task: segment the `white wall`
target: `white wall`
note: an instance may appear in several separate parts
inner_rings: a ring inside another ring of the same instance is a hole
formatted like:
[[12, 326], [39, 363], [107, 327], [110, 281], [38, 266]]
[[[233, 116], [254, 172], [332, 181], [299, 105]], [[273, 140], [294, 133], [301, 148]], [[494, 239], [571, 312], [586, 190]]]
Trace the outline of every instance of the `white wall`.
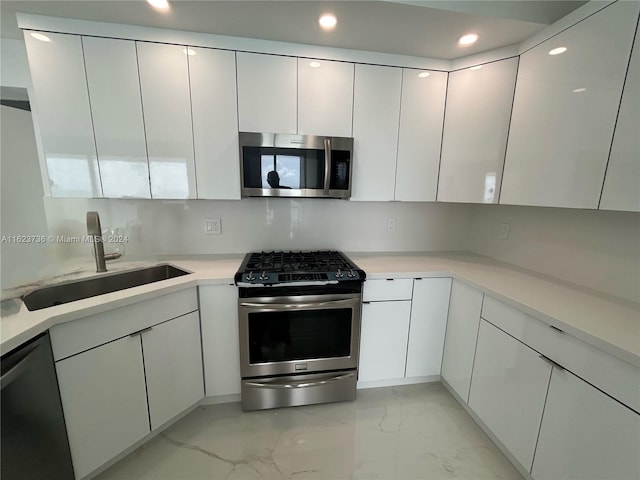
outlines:
[[27, 60], [27, 55], [25, 45], [23, 40], [9, 39], [3, 37], [0, 41], [0, 55], [2, 66], [0, 70], [0, 84], [5, 87], [15, 87], [28, 88], [30, 83], [30, 78]]
[[[242, 253], [258, 250], [339, 249], [345, 251], [420, 251], [465, 250], [470, 226], [470, 206], [458, 205], [390, 202], [382, 203], [318, 199], [244, 199], [240, 201], [219, 201], [193, 200], [181, 201], [81, 199], [64, 199], [46, 198], [45, 203], [50, 232], [55, 235], [80, 235], [85, 232], [85, 212], [92, 209], [99, 212], [103, 229], [110, 227], [123, 229], [131, 237], [125, 246], [128, 256], [186, 254]], [[204, 230], [204, 218], [221, 218], [222, 235], [205, 235]], [[88, 255], [89, 247], [85, 245], [64, 245], [60, 253], [65, 256]], [[390, 217], [396, 219], [396, 232], [387, 232], [387, 221]]]
[[[640, 215], [636, 213], [495, 205], [474, 205], [472, 214], [469, 250], [568, 281], [640, 303]], [[500, 223], [510, 223], [510, 234], [507, 240], [499, 239]]]
[[46, 245], [39, 243], [13, 243], [12, 236], [25, 235], [43, 235], [48, 231], [42, 198], [43, 193], [32, 121], [30, 112], [2, 105], [0, 109], [1, 137], [0, 170], [0, 233], [5, 239], [1, 242], [0, 257], [0, 284], [3, 289], [32, 281], [47, 273], [47, 266], [53, 266], [55, 253]]

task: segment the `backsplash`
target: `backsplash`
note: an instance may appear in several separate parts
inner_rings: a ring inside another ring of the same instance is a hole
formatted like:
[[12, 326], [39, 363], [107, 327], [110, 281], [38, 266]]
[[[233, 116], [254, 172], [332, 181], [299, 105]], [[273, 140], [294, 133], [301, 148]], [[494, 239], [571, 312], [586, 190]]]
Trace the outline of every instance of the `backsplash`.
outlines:
[[[545, 274], [640, 303], [640, 213], [499, 205], [474, 205], [470, 235], [469, 250]], [[508, 223], [510, 227], [509, 238], [505, 240], [498, 237], [501, 223]]]
[[[114, 228], [128, 237], [125, 247], [127, 256], [239, 253], [266, 250], [337, 249], [345, 251], [386, 251], [463, 250], [466, 246], [470, 223], [470, 207], [465, 205], [386, 202], [355, 202], [325, 199], [244, 199], [240, 201], [185, 200], [181, 201], [45, 198], [44, 203], [50, 234], [57, 236], [80, 236], [86, 233], [85, 212], [93, 209], [99, 212], [103, 229]], [[86, 255], [89, 249], [87, 245], [67, 243], [59, 245], [59, 255], [65, 258]], [[220, 219], [222, 234], [205, 234], [205, 219]], [[395, 231], [388, 232], [388, 219], [395, 221]]]

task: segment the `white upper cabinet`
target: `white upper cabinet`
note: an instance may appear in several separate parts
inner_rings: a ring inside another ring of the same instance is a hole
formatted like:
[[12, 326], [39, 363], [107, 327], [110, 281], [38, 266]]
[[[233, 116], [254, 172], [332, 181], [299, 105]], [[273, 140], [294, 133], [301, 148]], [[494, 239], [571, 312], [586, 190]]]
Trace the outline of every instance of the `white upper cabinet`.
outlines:
[[472, 67], [450, 73], [449, 77], [437, 200], [442, 202], [497, 203], [505, 156], [518, 62], [516, 57]]
[[152, 198], [196, 198], [195, 174], [188, 65], [186, 48], [182, 46], [141, 42], [136, 42], [137, 49], [150, 173]]
[[135, 42], [131, 41], [91, 37], [82, 37], [89, 94], [103, 193], [106, 198], [129, 197], [150, 198], [149, 170], [147, 157]]
[[636, 29], [635, 42], [625, 82], [621, 103], [605, 178], [603, 190], [599, 208], [609, 210], [640, 211], [640, 137], [638, 133], [640, 129], [640, 37]]
[[237, 63], [239, 131], [267, 133], [297, 133], [297, 59], [293, 57], [237, 52]]
[[435, 201], [437, 188], [447, 83], [447, 73], [409, 69], [403, 69], [402, 88], [395, 190], [395, 200], [406, 201]]
[[84, 65], [81, 38], [73, 35], [25, 31], [24, 35], [32, 81], [31, 103], [37, 126], [36, 133], [40, 137], [46, 172], [44, 184], [45, 192], [57, 197], [98, 197], [102, 195]]
[[352, 129], [353, 87], [354, 71], [354, 63], [320, 60], [305, 58], [298, 58], [298, 133], [305, 134], [328, 136], [352, 137]]
[[188, 47], [188, 55], [193, 123], [193, 135], [195, 159], [197, 175], [197, 187], [198, 199], [240, 199], [237, 98], [234, 52], [210, 49]]
[[521, 55], [500, 203], [510, 204], [566, 207], [596, 209], [598, 205], [611, 143], [640, 3], [623, 1], [616, 2]]
[[353, 115], [354, 152], [352, 186], [352, 200], [375, 201], [390, 201], [394, 199], [396, 164], [402, 79], [402, 68], [356, 64], [355, 70], [355, 81]]

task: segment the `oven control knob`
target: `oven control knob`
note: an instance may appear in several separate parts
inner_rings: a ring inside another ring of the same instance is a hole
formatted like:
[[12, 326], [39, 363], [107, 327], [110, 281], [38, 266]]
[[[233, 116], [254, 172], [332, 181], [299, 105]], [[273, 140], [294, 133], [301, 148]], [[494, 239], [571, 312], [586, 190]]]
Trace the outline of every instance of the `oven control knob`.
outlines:
[[256, 277], [254, 273], [253, 272], [249, 272], [246, 277], [247, 282], [248, 281], [252, 281], [255, 280]]
[[348, 277], [351, 278], [355, 277], [356, 275], [356, 273], [351, 269], [347, 274]]
[[343, 273], [339, 268], [335, 274], [335, 277], [337, 278], [341, 278], [345, 275]]
[[260, 274], [259, 279], [262, 280], [268, 280], [269, 277], [266, 271], [264, 271]]

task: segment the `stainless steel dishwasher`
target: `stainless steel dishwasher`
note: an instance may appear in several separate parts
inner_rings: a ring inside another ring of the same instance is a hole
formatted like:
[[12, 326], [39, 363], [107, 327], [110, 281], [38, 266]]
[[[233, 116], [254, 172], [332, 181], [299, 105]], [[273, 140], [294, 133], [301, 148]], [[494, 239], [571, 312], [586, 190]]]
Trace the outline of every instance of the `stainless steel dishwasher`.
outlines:
[[40, 480], [47, 479], [74, 480], [74, 475], [52, 352], [48, 333], [44, 333], [1, 357], [1, 448], [0, 477], [4, 480]]

